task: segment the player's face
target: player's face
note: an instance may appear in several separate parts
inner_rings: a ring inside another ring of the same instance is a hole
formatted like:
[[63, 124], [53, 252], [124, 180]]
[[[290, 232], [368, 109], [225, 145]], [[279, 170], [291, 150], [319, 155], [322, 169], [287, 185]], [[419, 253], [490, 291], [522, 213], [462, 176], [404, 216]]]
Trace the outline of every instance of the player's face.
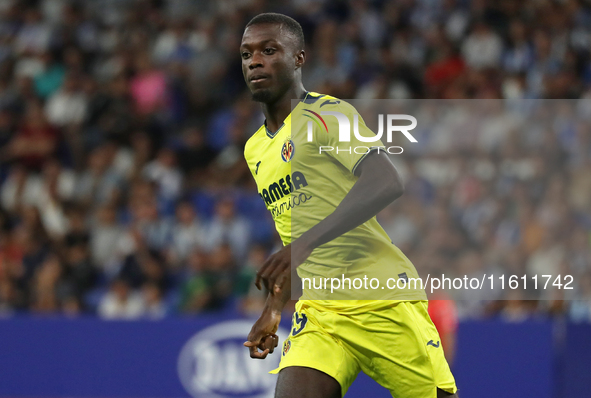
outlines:
[[282, 30], [280, 24], [261, 24], [248, 27], [244, 32], [240, 48], [240, 52], [242, 60], [242, 70], [247, 85], [251, 91], [254, 100], [267, 103], [273, 102], [280, 98], [293, 84], [295, 77], [297, 55], [292, 44], [293, 38]]

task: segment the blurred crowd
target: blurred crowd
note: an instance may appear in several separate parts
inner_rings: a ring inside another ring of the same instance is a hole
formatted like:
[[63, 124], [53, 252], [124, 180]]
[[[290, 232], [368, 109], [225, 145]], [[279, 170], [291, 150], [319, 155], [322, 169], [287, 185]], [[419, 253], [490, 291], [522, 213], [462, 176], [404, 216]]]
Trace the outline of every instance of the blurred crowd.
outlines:
[[[406, 180], [406, 193], [381, 213], [378, 218], [391, 238], [413, 262], [422, 276], [485, 279], [484, 288], [460, 289], [447, 287], [445, 295], [436, 291], [432, 298], [456, 298], [460, 317], [499, 316], [512, 320], [567, 314], [574, 320], [589, 320], [589, 303], [591, 292], [591, 99], [563, 100], [490, 100], [438, 101], [431, 100], [409, 101], [401, 113], [414, 115], [422, 122], [413, 134], [419, 143], [413, 144], [399, 140], [406, 156], [394, 156], [392, 160]], [[541, 275], [552, 275], [548, 285]], [[509, 286], [510, 276], [516, 281]], [[539, 279], [535, 289], [534, 277]], [[521, 278], [526, 274], [527, 284]]]
[[256, 270], [279, 243], [272, 223], [241, 155], [245, 141], [264, 121], [258, 105], [251, 100], [242, 78], [238, 47], [245, 24], [259, 12], [275, 11], [291, 15], [301, 23], [306, 37], [307, 63], [303, 72], [305, 88], [347, 99], [503, 99], [509, 101], [544, 99], [583, 99], [577, 111], [533, 113], [528, 124], [515, 113], [492, 112], [481, 134], [426, 131], [406, 156], [394, 159], [408, 183], [406, 195], [379, 215], [384, 228], [420, 270], [470, 275], [482, 270], [520, 274], [527, 272], [574, 274], [576, 295], [588, 301], [563, 301], [569, 297], [529, 297], [527, 291], [511, 291], [510, 301], [489, 301], [477, 296], [461, 297], [460, 314], [467, 317], [500, 316], [513, 320], [557, 314], [591, 322], [591, 120], [585, 118], [584, 98], [591, 98], [591, 5], [583, 0], [401, 0], [393, 1], [333, 0], [218, 0], [1, 0], [0, 11], [0, 313], [95, 313], [108, 319], [159, 318], [170, 314], [215, 311], [258, 312], [264, 297], [252, 286]]

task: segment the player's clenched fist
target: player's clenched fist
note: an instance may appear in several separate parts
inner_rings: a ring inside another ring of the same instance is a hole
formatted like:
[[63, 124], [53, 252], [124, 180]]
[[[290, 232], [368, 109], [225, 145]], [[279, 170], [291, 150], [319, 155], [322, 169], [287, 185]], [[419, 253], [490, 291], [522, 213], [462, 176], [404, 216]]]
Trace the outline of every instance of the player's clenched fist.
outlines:
[[248, 336], [248, 340], [243, 344], [250, 349], [250, 357], [257, 359], [265, 359], [269, 353], [273, 353], [274, 348], [278, 346], [278, 337], [276, 333], [278, 329], [281, 318], [281, 312], [270, 310], [265, 310], [259, 319], [254, 324]]

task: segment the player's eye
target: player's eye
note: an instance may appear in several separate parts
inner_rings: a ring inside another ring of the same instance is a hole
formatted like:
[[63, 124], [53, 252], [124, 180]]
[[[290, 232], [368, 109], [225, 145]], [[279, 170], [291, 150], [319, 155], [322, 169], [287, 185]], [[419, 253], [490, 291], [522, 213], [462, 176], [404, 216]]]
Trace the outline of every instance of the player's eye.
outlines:
[[263, 54], [269, 55], [274, 54], [276, 50], [273, 48], [266, 48], [263, 52], [265, 53]]
[[250, 53], [246, 52], [242, 52], [241, 55], [242, 59], [247, 59], [250, 55]]

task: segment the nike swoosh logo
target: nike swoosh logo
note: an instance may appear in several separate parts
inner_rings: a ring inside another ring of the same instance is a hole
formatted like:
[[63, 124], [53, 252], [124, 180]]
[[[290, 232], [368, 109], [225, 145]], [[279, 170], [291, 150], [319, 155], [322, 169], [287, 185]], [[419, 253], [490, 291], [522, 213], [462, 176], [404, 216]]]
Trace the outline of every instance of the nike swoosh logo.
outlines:
[[259, 161], [256, 165], [256, 167], [255, 174], [258, 175], [258, 170], [261, 163], [261, 161]]
[[430, 345], [436, 348], [439, 348], [440, 344], [439, 340], [436, 345], [433, 341], [434, 340], [430, 340], [427, 344], [428, 345]]

